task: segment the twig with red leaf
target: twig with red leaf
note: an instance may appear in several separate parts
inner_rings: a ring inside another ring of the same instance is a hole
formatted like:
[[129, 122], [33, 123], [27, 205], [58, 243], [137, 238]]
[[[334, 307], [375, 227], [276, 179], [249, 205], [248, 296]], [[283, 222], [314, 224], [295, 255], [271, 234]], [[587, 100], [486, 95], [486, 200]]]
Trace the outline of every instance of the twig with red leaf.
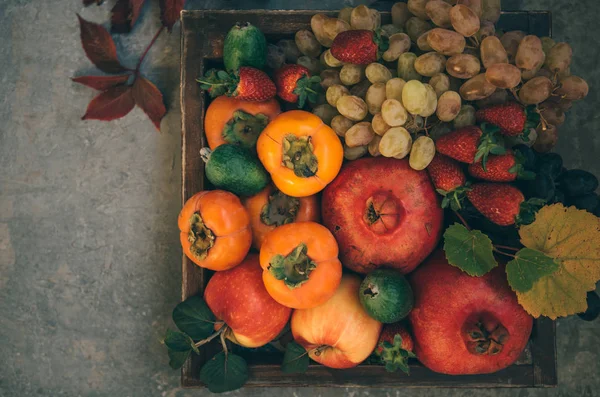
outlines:
[[[180, 13], [186, 0], [160, 0], [162, 25], [144, 51], [134, 69], [123, 66], [118, 59], [115, 43], [109, 32], [103, 26], [85, 20], [78, 15], [80, 24], [81, 40], [86, 55], [98, 69], [113, 76], [80, 76], [71, 79], [75, 82], [88, 86], [102, 92], [90, 101], [82, 120], [92, 119], [108, 121], [120, 118], [129, 113], [135, 105], [141, 108], [148, 116], [158, 130], [160, 130], [160, 123], [166, 112], [162, 94], [154, 84], [140, 73], [141, 66], [147, 54], [165, 28], [170, 32], [179, 18]], [[145, 0], [118, 0], [112, 10], [111, 24], [113, 32], [129, 32], [137, 20]], [[83, 0], [84, 5], [89, 5], [95, 1]], [[98, 5], [102, 2], [96, 1]]]

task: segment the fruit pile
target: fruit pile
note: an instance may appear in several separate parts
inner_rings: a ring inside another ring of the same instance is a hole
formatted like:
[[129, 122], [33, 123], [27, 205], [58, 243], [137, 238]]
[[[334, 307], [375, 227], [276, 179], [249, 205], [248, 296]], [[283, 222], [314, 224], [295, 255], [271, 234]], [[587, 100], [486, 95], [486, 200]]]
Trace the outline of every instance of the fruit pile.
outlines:
[[408, 359], [415, 358], [433, 371], [449, 374], [484, 374], [504, 369], [518, 359], [529, 338], [535, 316], [557, 317], [585, 312], [584, 319], [595, 319], [599, 301], [592, 291], [600, 277], [600, 212], [597, 178], [583, 170], [565, 170], [560, 155], [548, 152], [556, 142], [556, 127], [564, 122], [564, 111], [589, 92], [586, 82], [570, 74], [571, 48], [566, 44], [517, 32], [496, 32], [494, 25], [500, 14], [500, 1], [411, 0], [392, 6], [392, 24], [382, 25], [380, 13], [365, 6], [342, 9], [336, 19], [318, 13], [311, 19], [311, 30], [299, 30], [293, 39], [269, 44], [260, 30], [248, 23], [236, 24], [225, 37], [223, 53], [224, 70], [211, 69], [197, 80], [212, 99], [204, 117], [207, 146], [200, 153], [206, 163], [204, 173], [215, 190], [200, 191], [186, 202], [178, 220], [182, 250], [198, 266], [215, 271], [202, 296], [191, 297], [176, 307], [172, 316], [179, 331], [168, 331], [165, 341], [173, 369], [181, 367], [191, 353], [218, 336], [224, 349], [203, 366], [200, 376], [212, 392], [223, 392], [242, 387], [248, 377], [246, 362], [228, 342], [251, 349], [272, 343], [284, 350], [282, 372], [305, 372], [311, 360], [332, 368], [350, 368], [365, 361], [408, 373]]

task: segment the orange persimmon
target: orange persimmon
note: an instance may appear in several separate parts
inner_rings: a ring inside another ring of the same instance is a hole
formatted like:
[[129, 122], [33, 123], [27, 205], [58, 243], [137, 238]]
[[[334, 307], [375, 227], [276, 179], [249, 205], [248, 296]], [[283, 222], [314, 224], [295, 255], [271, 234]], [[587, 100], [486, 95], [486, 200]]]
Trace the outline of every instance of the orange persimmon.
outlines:
[[266, 170], [270, 173], [273, 181], [277, 188], [287, 195], [295, 197], [302, 197], [315, 194], [320, 191], [338, 175], [343, 161], [343, 148], [339, 138], [334, 131], [317, 116], [309, 112], [298, 110], [292, 110], [281, 114], [271, 121], [258, 138], [257, 145], [258, 156]]
[[266, 235], [260, 250], [260, 264], [263, 270], [263, 281], [268, 292], [276, 301], [285, 306], [296, 309], [308, 309], [321, 305], [333, 296], [340, 283], [342, 274], [342, 265], [338, 258], [338, 246], [334, 237], [328, 229], [316, 222], [298, 222], [277, 227]]
[[257, 102], [245, 101], [222, 95], [218, 97], [211, 102], [206, 112], [204, 123], [204, 127], [208, 145], [212, 150], [221, 145], [227, 143], [236, 143], [248, 149], [254, 148], [257, 138], [268, 123], [280, 113], [280, 106], [277, 100], [274, 98], [264, 102]]
[[230, 269], [242, 262], [250, 249], [252, 238], [249, 215], [237, 196], [229, 192], [218, 190], [211, 191], [201, 191], [187, 200], [178, 217], [178, 226], [180, 230], [180, 239], [183, 250], [188, 258], [201, 267], [217, 271]]
[[298, 198], [289, 196], [283, 193], [270, 183], [260, 192], [253, 196], [247, 198], [242, 201], [250, 216], [251, 227], [253, 236], [253, 247], [259, 250], [266, 235], [272, 230], [279, 226], [295, 222], [302, 222], [309, 221], [318, 222], [320, 218], [320, 209], [318, 199], [316, 195]]

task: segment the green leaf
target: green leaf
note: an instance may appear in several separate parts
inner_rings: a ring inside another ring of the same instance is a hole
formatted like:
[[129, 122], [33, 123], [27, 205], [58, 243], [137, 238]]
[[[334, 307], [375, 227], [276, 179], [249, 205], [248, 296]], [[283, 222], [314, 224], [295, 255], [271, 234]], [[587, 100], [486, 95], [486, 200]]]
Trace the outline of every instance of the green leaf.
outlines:
[[244, 386], [248, 378], [248, 370], [246, 361], [240, 356], [230, 353], [221, 352], [217, 354], [202, 367], [200, 374], [200, 380], [205, 383], [209, 390], [214, 393], [221, 393], [236, 390]]
[[292, 341], [287, 344], [281, 368], [282, 372], [287, 373], [304, 373], [308, 369], [309, 363], [309, 357], [307, 352], [304, 347], [293, 341]]
[[211, 335], [214, 331], [215, 318], [213, 314], [210, 310], [201, 296], [193, 296], [178, 304], [173, 311], [172, 316], [174, 322], [178, 329], [188, 335], [194, 340], [198, 341], [206, 338]]
[[448, 228], [444, 234], [444, 249], [448, 262], [452, 265], [459, 268], [472, 276], [482, 276], [498, 265], [493, 255], [493, 248], [491, 240], [484, 234], [477, 230], [469, 230], [462, 225], [456, 223]]
[[560, 265], [552, 258], [539, 251], [528, 248], [523, 248], [517, 252], [514, 259], [507, 263], [506, 270], [508, 282], [512, 289], [517, 292], [525, 292], [531, 290], [535, 282], [545, 276], [547, 276], [558, 270]]
[[217, 77], [221, 80], [225, 81], [229, 79], [230, 77], [228, 73], [222, 70], [219, 70], [217, 73]]
[[164, 340], [164, 343], [168, 348], [177, 352], [183, 352], [188, 351], [193, 349], [193, 340], [187, 335], [183, 333], [174, 331], [167, 329], [166, 336]]
[[190, 355], [191, 350], [183, 351], [184, 352], [175, 351], [171, 349], [168, 349], [168, 353], [170, 360], [169, 362], [169, 366], [173, 369], [178, 369], [182, 367]]

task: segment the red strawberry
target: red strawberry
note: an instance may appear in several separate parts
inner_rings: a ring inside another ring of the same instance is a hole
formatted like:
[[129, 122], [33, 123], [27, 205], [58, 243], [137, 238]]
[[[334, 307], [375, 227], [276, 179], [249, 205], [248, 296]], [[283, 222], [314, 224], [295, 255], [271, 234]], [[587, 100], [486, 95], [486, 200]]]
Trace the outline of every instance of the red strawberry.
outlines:
[[515, 155], [512, 151], [506, 153], [501, 155], [492, 155], [488, 157], [485, 170], [481, 162], [469, 165], [468, 171], [471, 176], [488, 181], [497, 182], [510, 182], [516, 180], [517, 178], [524, 179], [531, 179], [535, 178], [535, 173], [525, 170], [523, 163], [524, 159], [522, 155], [518, 151]]
[[450, 192], [464, 185], [466, 181], [466, 178], [460, 165], [460, 164], [451, 158], [438, 153], [437, 152], [432, 161], [426, 169], [436, 189], [446, 192]]
[[385, 48], [384, 38], [376, 34], [370, 30], [350, 30], [339, 33], [335, 38], [330, 49], [332, 55], [337, 59], [342, 62], [363, 65], [369, 64], [377, 61], [378, 57], [378, 50], [380, 45]]
[[290, 64], [283, 66], [276, 71], [274, 77], [277, 90], [277, 95], [282, 99], [288, 102], [293, 103], [298, 102], [298, 105], [301, 109], [307, 99], [311, 102], [317, 101], [317, 94], [321, 89], [319, 76], [315, 76], [311, 77], [308, 69], [303, 66], [295, 64]]
[[436, 142], [436, 150], [440, 153], [461, 162], [468, 163], [473, 163], [478, 150], [478, 146], [483, 133], [481, 129], [475, 126], [467, 126], [454, 131], [440, 137]]
[[[408, 359], [416, 357], [413, 353], [414, 345], [413, 339], [405, 325], [401, 321], [396, 323], [388, 324], [384, 326], [374, 353], [385, 363], [386, 369], [391, 372], [401, 369], [408, 374], [409, 372]], [[398, 334], [402, 341], [396, 340]]]
[[267, 74], [260, 70], [250, 67], [240, 67], [239, 71], [230, 74], [224, 71], [220, 71], [212, 69], [207, 72], [202, 80], [198, 80], [201, 84], [201, 88], [206, 89], [213, 98], [224, 94], [238, 99], [258, 102], [267, 100], [273, 98], [276, 92], [276, 87]]
[[539, 114], [534, 111], [530, 112], [518, 103], [512, 102], [497, 105], [476, 111], [476, 117], [479, 122], [486, 122], [499, 126], [501, 134], [509, 136], [517, 136], [523, 134], [527, 134], [530, 128], [536, 128], [539, 122]]
[[491, 221], [501, 226], [508, 226], [514, 224], [517, 216], [519, 215], [521, 203], [525, 200], [523, 195], [520, 190], [513, 186], [508, 184], [494, 183], [479, 183], [472, 185], [471, 190], [467, 192], [467, 197], [476, 209], [483, 215]]

